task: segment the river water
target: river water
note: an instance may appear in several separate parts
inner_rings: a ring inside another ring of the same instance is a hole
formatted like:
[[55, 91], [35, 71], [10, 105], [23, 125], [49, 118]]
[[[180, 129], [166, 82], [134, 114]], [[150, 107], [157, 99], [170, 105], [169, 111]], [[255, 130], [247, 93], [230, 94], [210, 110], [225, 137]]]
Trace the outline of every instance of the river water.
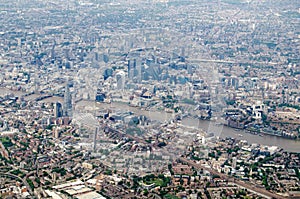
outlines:
[[[256, 135], [251, 134], [244, 131], [236, 131], [235, 129], [225, 126], [220, 126], [220, 127], [216, 129], [220, 130], [221, 128], [221, 132], [217, 132], [219, 136], [223, 138], [230, 137], [236, 138], [238, 139], [245, 140], [249, 143], [256, 143], [269, 146], [277, 146], [284, 149], [284, 150], [292, 152], [300, 152], [300, 141], [293, 140], [287, 139], [280, 137], [268, 135], [264, 135], [263, 137]], [[211, 126], [214, 126], [213, 122], [194, 119], [192, 118], [186, 118], [181, 122], [185, 125], [197, 127], [209, 132], [210, 132]], [[214, 133], [216, 132], [211, 132]]]
[[[266, 135], [262, 137], [257, 135], [250, 134], [243, 131], [237, 131], [234, 129], [224, 126], [217, 126], [214, 122], [195, 119], [193, 118], [184, 118], [181, 122], [182, 125], [198, 128], [210, 133], [214, 133], [215, 135], [223, 138], [227, 137], [231, 137], [248, 141], [248, 143], [256, 143], [269, 146], [277, 146], [287, 151], [294, 152], [300, 152], [300, 141], [292, 140], [274, 136]], [[128, 111], [134, 112], [136, 114], [140, 115], [144, 115], [152, 120], [157, 120], [162, 122], [170, 120], [174, 116], [170, 113], [163, 112], [157, 111], [152, 111], [142, 110], [135, 107], [131, 107], [126, 104], [114, 103], [111, 104], [97, 103], [90, 101], [81, 101], [76, 104], [77, 107], [89, 107], [92, 109], [96, 108], [100, 109], [105, 108], [103, 109], [109, 108], [117, 110]], [[15, 91], [10, 91], [7, 89], [0, 88], [0, 96], [4, 94], [10, 93], [14, 93], [19, 97], [23, 92]], [[58, 97], [54, 97], [52, 98], [48, 98], [44, 100], [45, 102], [58, 101], [62, 101], [62, 99]]]
[[[196, 128], [201, 129], [209, 133], [213, 133], [217, 136], [224, 138], [229, 137], [236, 138], [241, 140], [245, 140], [249, 143], [255, 143], [263, 145], [272, 146], [277, 146], [287, 151], [294, 152], [300, 152], [300, 141], [293, 140], [287, 139], [280, 137], [268, 135], [265, 135], [262, 137], [258, 135], [254, 135], [241, 130], [241, 131], [225, 126], [221, 125], [216, 125], [216, 123], [211, 121], [201, 120], [196, 119], [192, 118], [184, 118], [181, 122], [182, 125]], [[170, 120], [174, 116], [170, 113], [155, 111], [142, 110], [135, 107], [131, 107], [125, 104], [114, 103], [110, 104], [106, 104], [90, 103], [90, 105], [98, 106], [96, 108], [109, 108], [119, 110], [117, 109], [124, 110], [133, 112], [136, 114], [144, 115], [153, 120], [163, 121], [162, 122]], [[85, 105], [89, 104], [89, 102], [81, 102]]]

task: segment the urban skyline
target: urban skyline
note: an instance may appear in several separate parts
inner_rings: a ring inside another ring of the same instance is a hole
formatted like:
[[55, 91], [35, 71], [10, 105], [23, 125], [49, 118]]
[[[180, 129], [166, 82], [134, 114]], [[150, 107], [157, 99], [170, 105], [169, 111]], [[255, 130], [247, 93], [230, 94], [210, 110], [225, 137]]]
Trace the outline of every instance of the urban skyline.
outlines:
[[149, 0], [145, 1], [117, 0], [48, 0], [14, 0], [10, 1], [0, 0], [0, 86], [0, 198], [219, 198], [296, 198], [300, 196], [300, 48], [299, 41], [300, 5], [297, 0], [216, 0]]

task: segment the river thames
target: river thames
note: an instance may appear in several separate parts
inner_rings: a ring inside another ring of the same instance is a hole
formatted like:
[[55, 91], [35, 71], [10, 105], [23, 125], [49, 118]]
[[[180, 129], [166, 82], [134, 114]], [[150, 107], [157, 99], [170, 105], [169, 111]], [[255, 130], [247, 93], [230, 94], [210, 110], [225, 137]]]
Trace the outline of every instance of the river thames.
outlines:
[[[192, 118], [184, 118], [181, 122], [182, 125], [191, 127], [203, 130], [207, 132], [212, 133], [222, 138], [229, 137], [245, 140], [249, 143], [255, 143], [263, 145], [272, 146], [277, 146], [287, 151], [292, 152], [300, 152], [300, 141], [293, 140], [287, 139], [280, 137], [268, 135], [261, 136], [255, 135], [242, 131], [238, 131], [232, 128], [227, 127], [222, 125], [216, 125], [216, 123], [212, 121], [200, 120]], [[116, 110], [130, 111], [138, 115], [144, 115], [152, 120], [156, 120], [162, 122], [170, 120], [174, 116], [170, 113], [150, 110], [141, 110], [140, 108], [128, 106], [127, 104], [117, 103], [106, 104], [104, 103], [96, 103], [92, 101], [80, 101], [75, 105], [79, 110], [83, 107], [91, 110], [95, 108], [100, 109], [104, 109], [108, 108]], [[17, 96], [20, 96], [25, 93], [18, 91], [11, 91], [4, 88], [0, 88], [0, 96], [4, 94], [13, 93]], [[62, 97], [53, 97], [42, 100], [48, 102], [63, 101]], [[27, 101], [37, 97], [40, 95], [32, 95], [27, 97]]]
[[[195, 118], [184, 118], [181, 122], [182, 125], [197, 128], [205, 131], [206, 132], [213, 133], [217, 136], [223, 138], [230, 137], [245, 140], [249, 143], [255, 143], [263, 145], [272, 146], [277, 146], [287, 151], [292, 152], [300, 152], [300, 141], [293, 140], [275, 136], [267, 135], [262, 136], [256, 135], [251, 134], [244, 131], [238, 131], [232, 128], [226, 126], [220, 125], [216, 125], [216, 123], [212, 121], [193, 119]], [[99, 109], [106, 108], [110, 108], [116, 110], [130, 111], [136, 114], [140, 115], [144, 115], [152, 120], [157, 120], [162, 122], [170, 120], [173, 117], [171, 113], [157, 111], [141, 110], [140, 108], [128, 106], [127, 104], [113, 103], [112, 104], [96, 103], [86, 101], [82, 101], [77, 104], [83, 106], [95, 106]]]

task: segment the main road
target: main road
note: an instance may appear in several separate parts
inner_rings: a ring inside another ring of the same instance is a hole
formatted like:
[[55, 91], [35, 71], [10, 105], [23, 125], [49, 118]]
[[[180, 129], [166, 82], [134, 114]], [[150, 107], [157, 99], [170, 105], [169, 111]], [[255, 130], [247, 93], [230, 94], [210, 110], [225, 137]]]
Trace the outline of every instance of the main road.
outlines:
[[273, 193], [270, 192], [264, 189], [256, 187], [252, 184], [244, 181], [239, 180], [235, 178], [219, 172], [210, 168], [205, 167], [194, 162], [185, 158], [179, 158], [179, 160], [189, 165], [194, 167], [194, 168], [206, 170], [215, 175], [217, 175], [221, 177], [222, 179], [226, 179], [231, 182], [233, 182], [238, 185], [247, 189], [251, 190], [267, 197], [279, 199], [286, 199], [286, 197]]
[[33, 196], [34, 196], [34, 194], [31, 188], [25, 179], [23, 179], [20, 177], [16, 175], [9, 173], [2, 173], [1, 171], [0, 176], [3, 176], [17, 179], [21, 181], [26, 187], [29, 192], [30, 195]]

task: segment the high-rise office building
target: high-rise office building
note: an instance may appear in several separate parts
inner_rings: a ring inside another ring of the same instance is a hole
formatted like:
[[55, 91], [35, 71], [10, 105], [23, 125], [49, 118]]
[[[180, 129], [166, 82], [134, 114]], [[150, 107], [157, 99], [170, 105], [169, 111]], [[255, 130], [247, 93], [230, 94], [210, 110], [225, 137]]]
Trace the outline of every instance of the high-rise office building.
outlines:
[[51, 54], [50, 55], [52, 60], [55, 60], [56, 55], [55, 52], [56, 41], [55, 40], [51, 50]]
[[125, 73], [122, 71], [116, 74], [117, 88], [119, 90], [121, 90], [125, 88]]
[[67, 117], [71, 117], [72, 115], [72, 99], [69, 87], [69, 84], [67, 83], [65, 88], [64, 99], [63, 114], [63, 115]]
[[127, 68], [128, 66], [127, 70], [128, 74], [128, 78], [131, 79], [133, 74], [132, 75], [132, 71], [131, 60], [128, 60]]
[[190, 64], [188, 64], [187, 67], [188, 74], [192, 75], [193, 73], [193, 66]]
[[64, 116], [63, 115], [62, 110], [62, 106], [60, 102], [56, 102], [54, 105], [54, 117], [57, 118]]
[[97, 140], [97, 136], [98, 130], [97, 126], [94, 133], [93, 146], [93, 151], [96, 152]]
[[232, 159], [232, 167], [235, 168], [237, 167], [237, 159], [238, 158], [234, 157]]
[[128, 60], [128, 77], [131, 81], [136, 75], [136, 67], [137, 63], [136, 59], [132, 59], [134, 60]]
[[135, 72], [134, 70], [135, 74], [136, 80], [139, 84], [142, 80], [142, 76], [143, 70], [142, 61], [141, 59], [137, 59], [135, 63]]

